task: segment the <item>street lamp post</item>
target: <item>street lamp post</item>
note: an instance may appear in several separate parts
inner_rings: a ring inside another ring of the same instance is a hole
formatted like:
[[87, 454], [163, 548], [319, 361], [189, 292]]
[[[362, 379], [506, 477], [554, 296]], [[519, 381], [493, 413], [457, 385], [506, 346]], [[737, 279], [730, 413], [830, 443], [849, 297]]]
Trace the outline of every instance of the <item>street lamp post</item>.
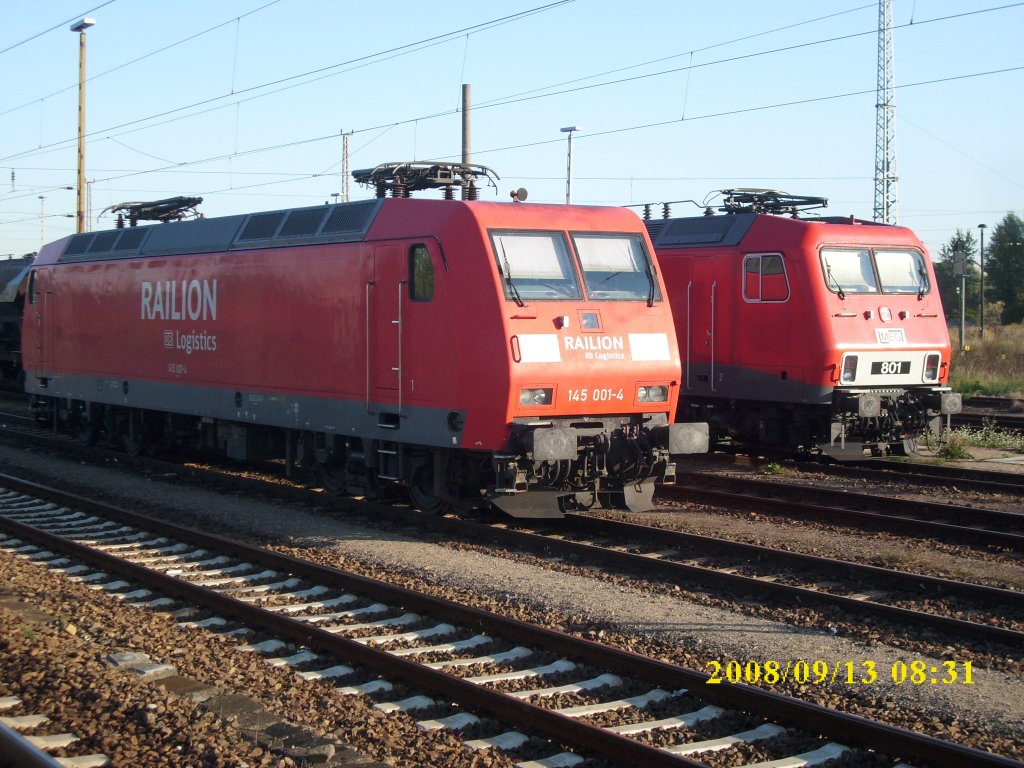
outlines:
[[79, 33], [79, 93], [78, 116], [78, 140], [76, 210], [76, 232], [81, 233], [85, 231], [85, 152], [84, 146], [85, 134], [85, 94], [86, 30], [95, 24], [95, 19], [86, 17], [81, 19], [70, 26], [70, 30]]
[[985, 321], [984, 317], [985, 305], [985, 274], [984, 251], [984, 232], [987, 226], [983, 223], [978, 225], [980, 232], [980, 314], [979, 323], [980, 321], [980, 338], [984, 339], [985, 331]]
[[40, 231], [41, 235], [40, 240], [40, 250], [45, 243], [45, 201], [46, 197], [41, 194], [38, 198], [40, 202]]
[[568, 134], [567, 153], [567, 169], [566, 192], [566, 204], [571, 204], [572, 200], [571, 195], [572, 173], [572, 143], [573, 133], [583, 129], [579, 126], [575, 125], [561, 128], [561, 132]]
[[957, 240], [954, 247], [954, 276], [960, 277], [960, 285], [956, 288], [959, 295], [960, 311], [960, 326], [959, 335], [960, 349], [965, 350], [966, 277], [966, 267], [967, 255], [965, 246], [962, 240]]

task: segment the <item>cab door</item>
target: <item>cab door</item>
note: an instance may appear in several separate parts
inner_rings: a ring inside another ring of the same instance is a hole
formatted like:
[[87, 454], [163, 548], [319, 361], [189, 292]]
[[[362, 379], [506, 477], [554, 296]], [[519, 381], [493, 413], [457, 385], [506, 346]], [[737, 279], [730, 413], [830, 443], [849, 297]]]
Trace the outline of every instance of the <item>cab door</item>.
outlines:
[[682, 351], [684, 369], [684, 391], [692, 395], [713, 395], [716, 391], [716, 377], [720, 373], [715, 369], [721, 365], [717, 359], [717, 307], [720, 296], [720, 287], [716, 278], [715, 262], [713, 258], [697, 258], [692, 259], [685, 304], [688, 330], [686, 346]]
[[378, 246], [374, 252], [374, 278], [370, 288], [369, 305], [371, 359], [369, 363], [371, 399], [378, 405], [378, 425], [398, 429], [401, 420], [409, 417], [411, 407], [435, 403], [441, 395], [445, 376], [438, 372], [445, 371], [454, 354], [452, 349], [439, 341], [447, 338], [450, 319], [444, 311], [446, 301], [435, 301], [435, 290], [442, 291], [442, 285], [435, 286], [435, 258], [428, 243]]
[[26, 370], [33, 369], [40, 375], [47, 371], [52, 365], [52, 304], [53, 300], [52, 285], [53, 273], [48, 269], [34, 269], [30, 273], [24, 313], [23, 348]]
[[370, 376], [370, 389], [371, 399], [378, 404], [378, 423], [398, 428], [402, 407], [403, 377], [402, 343], [403, 339], [403, 295], [406, 283], [404, 249], [399, 245], [383, 245], [374, 249], [374, 275], [369, 298], [371, 307], [367, 314], [370, 320], [369, 337], [371, 351]]

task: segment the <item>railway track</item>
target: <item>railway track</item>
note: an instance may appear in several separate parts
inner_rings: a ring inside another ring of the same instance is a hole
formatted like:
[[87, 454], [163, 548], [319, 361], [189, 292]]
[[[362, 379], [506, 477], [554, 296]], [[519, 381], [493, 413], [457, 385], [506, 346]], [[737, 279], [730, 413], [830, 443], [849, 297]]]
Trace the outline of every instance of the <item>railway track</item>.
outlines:
[[899, 498], [895, 499], [886, 496], [732, 475], [726, 477], [703, 472], [679, 472], [676, 486], [661, 487], [659, 498], [683, 501], [700, 501], [723, 506], [755, 509], [760, 513], [852, 526], [864, 530], [881, 530], [901, 534], [1024, 552], [1024, 514], [942, 503]]
[[[951, 486], [951, 492], [955, 493], [960, 489], [971, 489], [979, 492], [1015, 495], [1024, 495], [1024, 474], [980, 468], [975, 466], [968, 468], [950, 465], [911, 461], [900, 459], [866, 458], [862, 460], [837, 463], [824, 463], [813, 461], [802, 461], [797, 464], [801, 471], [844, 479], [862, 479], [876, 481], [888, 478], [924, 486]], [[710, 461], [747, 466], [758, 466], [765, 463], [766, 459], [743, 455], [711, 454], [706, 458]], [[685, 472], [690, 461], [679, 463], [677, 472]], [[784, 460], [791, 457], [783, 456], [776, 458]]]
[[990, 409], [1007, 412], [1020, 412], [1024, 407], [1021, 398], [1000, 397], [977, 395], [973, 395], [964, 400], [964, 405], [970, 409]]
[[[880, 472], [911, 479], [921, 484], [941, 485], [953, 482], [985, 492], [1024, 495], [1024, 474], [1016, 475], [1011, 473], [979, 469], [965, 469], [941, 465], [885, 459], [866, 459], [838, 464], [823, 464], [806, 463], [801, 466], [808, 470], [850, 477], [877, 478]], [[49, 444], [57, 442], [77, 443], [69, 436], [54, 432], [23, 411], [8, 408], [0, 413], [0, 429], [10, 434]], [[680, 464], [679, 471], [685, 472], [686, 462]]]
[[1000, 413], [972, 413], [968, 412], [955, 415], [951, 417], [952, 427], [968, 427], [974, 429], [979, 429], [990, 426], [999, 430], [1018, 433], [1024, 431], [1024, 415]]
[[953, 426], [977, 429], [993, 427], [1002, 431], [1019, 433], [1024, 431], [1024, 405], [1020, 399], [993, 397], [975, 395], [963, 401], [964, 409], [961, 413], [951, 417]]
[[[1024, 642], [1021, 618], [1024, 607], [1024, 593], [765, 547], [613, 520], [573, 514], [561, 531], [514, 530], [501, 523], [495, 526], [497, 541], [518, 551], [542, 552], [549, 557], [572, 557], [581, 562], [619, 568], [638, 575], [689, 586], [702, 584], [757, 597], [788, 606], [809, 605], [829, 606], [850, 613], [957, 636], [962, 642], [997, 641], [1014, 648]], [[940, 613], [905, 606], [920, 602], [947, 602], [936, 606]], [[978, 610], [979, 601], [987, 606], [987, 610]]]
[[1024, 495], [1024, 474], [1015, 474], [990, 470], [968, 469], [951, 466], [882, 459], [871, 459], [861, 462], [856, 462], [836, 468], [828, 468], [830, 472], [835, 469], [837, 474], [852, 476], [860, 469], [860, 477], [877, 478], [884, 476], [878, 473], [886, 473], [891, 477], [897, 477], [909, 479], [918, 484], [935, 486], [952, 485], [984, 492]]
[[[532, 552], [611, 568], [672, 584], [700, 584], [713, 589], [759, 597], [780, 606], [816, 605], [853, 614], [881, 619], [903, 627], [926, 627], [968, 642], [993, 641], [1010, 646], [1024, 642], [1024, 594], [1015, 591], [799, 553], [576, 514], [552, 528], [521, 529], [503, 519], [487, 528], [475, 520], [443, 519], [420, 515], [404, 507], [377, 505], [370, 516], [376, 520], [424, 527], [427, 531], [496, 544], [517, 552]], [[1019, 549], [1020, 534], [924, 522], [918, 523], [886, 516], [835, 510], [838, 517], [846, 515], [908, 530], [919, 524], [923, 530], [990, 545]], [[329, 497], [293, 486], [261, 483], [262, 491], [292, 500], [358, 508], [358, 503]], [[190, 468], [190, 474], [252, 490], [253, 480]], [[715, 493], [719, 503], [770, 505], [764, 498]], [[1015, 518], [992, 512], [987, 519], [1000, 525]], [[176, 472], [183, 468], [148, 461], [143, 463]], [[929, 603], [929, 610], [916, 610], [914, 603]], [[813, 514], [831, 514], [834, 510], [818, 508]], [[592, 541], [577, 540], [581, 534], [596, 538]], [[796, 511], [791, 503], [781, 503], [785, 510]], [[677, 493], [665, 487], [661, 494]]]
[[[892, 760], [922, 760], [931, 765], [1022, 766], [1017, 761], [835, 711], [748, 685], [709, 685], [707, 674], [416, 592], [206, 534], [4, 476], [0, 521], [8, 550], [60, 569], [123, 601], [171, 612], [181, 620], [235, 637], [251, 652], [264, 654], [270, 664], [292, 666], [303, 678], [334, 681], [342, 695], [373, 695], [380, 711], [412, 713], [422, 728], [449, 728], [468, 732], [467, 749], [529, 749], [520, 766], [571, 765], [587, 757], [599, 757], [615, 764], [645, 766], [702, 765], [691, 756], [740, 744], [776, 745], [773, 760], [787, 760], [786, 765], [808, 765], [840, 755], [855, 761], [861, 749], [889, 755]], [[723, 733], [695, 742], [680, 735], [718, 723], [743, 722], [743, 731]], [[539, 745], [565, 750], [542, 755]]]
[[106, 754], [89, 753], [68, 757], [55, 757], [51, 754], [58, 750], [64, 750], [75, 745], [80, 739], [72, 733], [40, 733], [40, 729], [52, 731], [48, 726], [50, 719], [44, 715], [26, 713], [21, 700], [13, 696], [0, 696], [0, 763], [21, 768], [105, 768], [112, 763]]

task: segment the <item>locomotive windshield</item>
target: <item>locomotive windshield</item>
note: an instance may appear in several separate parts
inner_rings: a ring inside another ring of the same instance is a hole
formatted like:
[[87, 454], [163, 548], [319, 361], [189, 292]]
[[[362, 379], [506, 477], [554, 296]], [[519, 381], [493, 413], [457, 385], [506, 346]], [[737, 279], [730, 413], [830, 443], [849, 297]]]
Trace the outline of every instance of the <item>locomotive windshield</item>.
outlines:
[[915, 293], [922, 294], [928, 291], [929, 284], [923, 256], [919, 252], [910, 250], [876, 250], [874, 255], [883, 293]]
[[[495, 256], [502, 279], [506, 298], [521, 304], [525, 300], [564, 299], [580, 299], [582, 295], [574, 262], [565, 237], [559, 233], [535, 232], [491, 232]], [[650, 259], [640, 234], [574, 233], [572, 237], [586, 288], [587, 298], [591, 300], [643, 300], [651, 304], [661, 298]]]
[[651, 303], [660, 298], [650, 262], [639, 235], [574, 234], [573, 240], [581, 262], [588, 298], [592, 300], [645, 300]]
[[827, 287], [842, 298], [847, 294], [924, 294], [930, 289], [923, 254], [913, 250], [823, 249], [820, 258]]
[[556, 233], [526, 232], [492, 232], [492, 239], [499, 270], [504, 282], [505, 296], [521, 304], [524, 299], [580, 299], [580, 291], [565, 239], [562, 235]]

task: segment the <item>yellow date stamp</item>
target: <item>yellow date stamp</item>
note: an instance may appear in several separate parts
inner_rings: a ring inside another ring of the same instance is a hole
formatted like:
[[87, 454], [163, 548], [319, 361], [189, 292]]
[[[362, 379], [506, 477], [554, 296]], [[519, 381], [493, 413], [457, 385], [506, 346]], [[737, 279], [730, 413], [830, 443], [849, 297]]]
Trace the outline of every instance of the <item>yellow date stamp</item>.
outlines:
[[820, 685], [869, 685], [886, 682], [898, 685], [974, 685], [974, 669], [971, 661], [947, 660], [939, 662], [920, 660], [897, 660], [885, 666], [873, 660], [795, 660], [783, 661], [770, 659], [762, 661], [754, 660], [740, 661], [735, 659], [726, 661], [712, 660], [706, 662], [705, 667], [709, 674], [706, 684], [739, 683], [773, 685], [790, 683]]

